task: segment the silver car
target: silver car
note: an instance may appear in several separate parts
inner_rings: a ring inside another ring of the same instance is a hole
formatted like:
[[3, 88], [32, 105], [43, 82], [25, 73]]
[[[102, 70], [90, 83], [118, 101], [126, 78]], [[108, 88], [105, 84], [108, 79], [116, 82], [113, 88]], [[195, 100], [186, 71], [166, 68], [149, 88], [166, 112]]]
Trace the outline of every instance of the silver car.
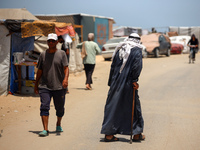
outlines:
[[[113, 54], [117, 45], [121, 42], [124, 41], [125, 38], [128, 38], [126, 37], [115, 37], [110, 39], [103, 45], [102, 50], [102, 55], [105, 61], [106, 60], [111, 60]], [[143, 47], [142, 52], [143, 58], [146, 58], [147, 56], [146, 48], [143, 44], [142, 46]]]

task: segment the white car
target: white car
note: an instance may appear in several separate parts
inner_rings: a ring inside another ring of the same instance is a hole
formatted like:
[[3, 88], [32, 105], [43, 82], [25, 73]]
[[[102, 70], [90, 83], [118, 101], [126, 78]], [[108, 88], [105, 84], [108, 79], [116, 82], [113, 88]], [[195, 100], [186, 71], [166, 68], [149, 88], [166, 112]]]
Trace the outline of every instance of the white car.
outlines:
[[170, 36], [171, 43], [183, 44], [181, 45], [183, 45], [183, 49], [182, 53], [189, 53], [190, 49], [187, 45], [189, 41], [191, 38], [190, 36], [172, 36], [171, 38]]
[[[110, 39], [103, 45], [102, 50], [102, 55], [105, 61], [106, 60], [111, 60], [113, 54], [117, 45], [121, 42], [124, 41], [125, 38], [128, 38], [126, 37], [115, 37]], [[143, 48], [142, 51], [143, 58], [146, 58], [147, 56], [146, 48], [145, 46], [141, 44]]]

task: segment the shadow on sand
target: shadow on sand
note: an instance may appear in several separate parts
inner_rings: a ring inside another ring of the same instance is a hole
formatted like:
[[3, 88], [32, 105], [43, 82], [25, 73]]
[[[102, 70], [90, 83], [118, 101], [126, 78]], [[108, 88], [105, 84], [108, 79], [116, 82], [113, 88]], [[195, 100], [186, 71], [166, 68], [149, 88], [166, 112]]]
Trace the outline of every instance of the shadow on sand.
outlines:
[[[51, 134], [55, 134], [56, 136], [60, 136], [61, 134], [61, 132], [51, 131], [49, 131], [49, 136]], [[28, 131], [34, 134], [37, 134], [39, 137], [39, 133], [42, 131]]]

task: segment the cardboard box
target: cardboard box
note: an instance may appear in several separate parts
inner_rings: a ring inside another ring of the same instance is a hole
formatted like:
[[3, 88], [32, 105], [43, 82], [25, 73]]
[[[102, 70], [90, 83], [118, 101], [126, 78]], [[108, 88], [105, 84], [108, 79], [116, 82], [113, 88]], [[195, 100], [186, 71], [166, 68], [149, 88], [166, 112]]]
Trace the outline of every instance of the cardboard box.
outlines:
[[25, 86], [30, 87], [34, 87], [35, 85], [35, 80], [26, 80]]

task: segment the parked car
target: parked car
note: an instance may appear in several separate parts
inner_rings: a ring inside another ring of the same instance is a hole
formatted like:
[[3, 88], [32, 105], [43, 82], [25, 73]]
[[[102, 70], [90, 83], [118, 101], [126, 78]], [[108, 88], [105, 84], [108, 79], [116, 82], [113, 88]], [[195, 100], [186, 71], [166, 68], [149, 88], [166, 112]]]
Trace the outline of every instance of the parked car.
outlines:
[[171, 43], [171, 54], [181, 54], [183, 50], [183, 48], [184, 48], [182, 44], [175, 43]]
[[174, 43], [183, 45], [183, 48], [182, 53], [189, 53], [190, 49], [187, 45], [187, 44], [191, 38], [190, 36], [174, 36], [170, 37], [171, 44], [172, 43]]
[[[102, 55], [105, 61], [106, 60], [111, 60], [113, 54], [117, 45], [121, 42], [125, 40], [125, 38], [128, 38], [126, 37], [115, 37], [110, 39], [103, 45], [102, 50]], [[146, 48], [145, 46], [141, 44], [141, 45], [143, 48], [142, 47], [142, 52], [143, 58], [146, 58], [147, 56]]]
[[155, 57], [159, 57], [159, 55], [165, 55], [169, 57], [170, 56], [171, 46], [170, 40], [169, 37], [163, 34], [159, 33], [153, 33], [146, 35], [142, 35], [141, 37], [141, 41], [144, 46], [146, 47], [147, 55], [154, 55]]

